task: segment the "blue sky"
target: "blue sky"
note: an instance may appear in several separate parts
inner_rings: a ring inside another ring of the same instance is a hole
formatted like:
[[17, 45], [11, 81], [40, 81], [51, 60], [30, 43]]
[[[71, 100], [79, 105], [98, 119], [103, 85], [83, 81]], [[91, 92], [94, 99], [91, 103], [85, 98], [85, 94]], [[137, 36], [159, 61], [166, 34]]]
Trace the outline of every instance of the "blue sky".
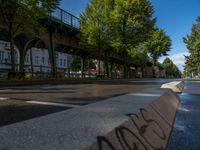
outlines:
[[[168, 53], [170, 58], [171, 58], [176, 65], [182, 70], [183, 70], [184, 59], [184, 55], [188, 55], [188, 51], [185, 46], [185, 45], [182, 40], [182, 37], [190, 33], [191, 28], [193, 23], [195, 23], [196, 16], [200, 16], [200, 0], [151, 0], [152, 3], [154, 7], [155, 12], [154, 15], [157, 19], [157, 26], [164, 29], [169, 36], [171, 37], [172, 41], [172, 48], [170, 52]], [[86, 5], [91, 0], [62, 0], [60, 6], [60, 7], [73, 14], [77, 17], [83, 11]], [[163, 61], [165, 57], [163, 57], [158, 60], [161, 62]]]

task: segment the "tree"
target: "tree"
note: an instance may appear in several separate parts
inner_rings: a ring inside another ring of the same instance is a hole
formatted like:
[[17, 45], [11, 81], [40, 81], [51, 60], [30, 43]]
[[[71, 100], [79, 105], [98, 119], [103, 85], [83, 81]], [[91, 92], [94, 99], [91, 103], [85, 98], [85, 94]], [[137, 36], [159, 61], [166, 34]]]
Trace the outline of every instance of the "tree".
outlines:
[[[123, 59], [125, 63], [125, 68], [127, 68], [127, 58], [130, 52], [135, 50], [135, 47], [140, 43], [147, 39], [150, 32], [153, 28], [155, 23], [155, 19], [152, 20], [153, 8], [149, 0], [101, 0], [103, 1], [95, 0], [91, 0], [91, 3], [86, 7], [85, 11], [81, 16], [81, 31], [83, 39], [83, 43], [89, 45], [98, 51], [100, 56], [101, 54], [105, 60], [108, 53], [118, 53], [119, 57]], [[124, 76], [128, 70], [124, 69], [125, 71]]]
[[[116, 0], [114, 4], [114, 8], [111, 13], [111, 18], [109, 22], [109, 26], [112, 34], [111, 35], [111, 45], [115, 50], [123, 59], [127, 61], [127, 57], [132, 57], [134, 58], [137, 53], [136, 48], [138, 45], [142, 43], [148, 38], [149, 34], [152, 30], [156, 21], [156, 20], [152, 18], [153, 11], [153, 7], [150, 2], [149, 0]], [[126, 61], [125, 61], [124, 68], [124, 76], [126, 79], [127, 65], [128, 65]]]
[[145, 45], [145, 48], [149, 53], [153, 61], [153, 75], [155, 78], [155, 68], [157, 65], [157, 60], [162, 56], [166, 56], [168, 51], [170, 50], [171, 45], [171, 41], [170, 37], [166, 35], [165, 31], [161, 29], [155, 29], [151, 34], [150, 38], [146, 41], [144, 45]]
[[59, 1], [60, 0], [25, 0], [27, 1], [21, 0], [10, 0], [6, 1], [4, 0], [0, 0], [0, 29], [8, 32], [8, 38], [10, 43], [11, 57], [11, 61], [12, 71], [15, 71], [15, 52], [14, 48], [15, 42], [15, 38], [22, 33], [27, 35], [26, 36], [34, 35], [41, 27], [38, 21], [40, 19], [44, 17], [46, 17], [47, 12], [52, 10], [58, 5]]
[[190, 56], [185, 56], [185, 61], [186, 59], [184, 69], [185, 74], [187, 74], [187, 76], [191, 76], [199, 74], [198, 73], [198, 66], [193, 64], [196, 64], [196, 59], [193, 58], [196, 57], [190, 54]]
[[140, 66], [141, 68], [142, 75], [145, 75], [146, 74], [145, 70], [147, 66], [146, 67], [148, 60], [149, 62], [149, 58], [147, 54], [147, 51], [144, 46], [144, 43], [143, 43], [139, 45], [138, 45], [134, 51], [129, 52], [129, 56], [130, 54], [132, 58], [134, 63], [136, 66]]
[[195, 75], [199, 75], [200, 71], [200, 17], [197, 17], [196, 24], [193, 24], [192, 27], [190, 35], [186, 35], [186, 37], [183, 37], [183, 40], [186, 45], [187, 49], [188, 49], [190, 54], [189, 56], [184, 56], [186, 57], [185, 70], [185, 71], [190, 73], [191, 74]]
[[75, 71], [76, 72], [81, 70], [81, 74], [82, 78], [84, 77], [84, 73], [83, 72], [85, 71], [84, 68], [88, 69], [88, 71], [91, 69], [96, 69], [96, 66], [94, 62], [90, 59], [87, 60], [85, 64], [85, 67], [83, 67], [83, 62], [82, 58], [78, 56], [74, 56], [73, 59], [72, 64], [71, 62], [71, 67], [70, 67], [72, 71]]
[[178, 68], [172, 61], [173, 60], [169, 60], [171, 59], [167, 57], [163, 62], [162, 65], [166, 71], [166, 76], [169, 77], [173, 77], [180, 78], [182, 74], [180, 70]]
[[[108, 43], [109, 41], [107, 30], [106, 19], [107, 19], [106, 15], [108, 11], [108, 6], [109, 8], [111, 0], [91, 0], [90, 4], [87, 5], [84, 12], [80, 15], [80, 27], [82, 43], [84, 45], [91, 47], [92, 50], [93, 48], [93, 54], [97, 49], [97, 54], [100, 55], [99, 57], [103, 56], [104, 60], [105, 58], [106, 50], [108, 49], [109, 45]], [[98, 68], [100, 68], [100, 59], [98, 62]], [[100, 69], [98, 69], [98, 76], [100, 73]]]
[[77, 56], [75, 56], [74, 55], [73, 60], [70, 67], [72, 71], [76, 71], [76, 72], [81, 70], [81, 58]]

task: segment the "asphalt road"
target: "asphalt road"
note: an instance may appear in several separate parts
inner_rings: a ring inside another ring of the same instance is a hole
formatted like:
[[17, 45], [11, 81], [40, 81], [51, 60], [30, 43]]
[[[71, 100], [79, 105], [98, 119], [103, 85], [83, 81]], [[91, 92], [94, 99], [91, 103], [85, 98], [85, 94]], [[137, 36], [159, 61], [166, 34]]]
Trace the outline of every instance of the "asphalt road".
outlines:
[[170, 150], [200, 150], [200, 101], [200, 81], [186, 81], [185, 84], [185, 88], [184, 92], [180, 95], [181, 100], [181, 104], [178, 111], [175, 123], [171, 141], [170, 146]]
[[170, 80], [138, 80], [132, 81], [128, 80], [118, 81], [112, 81], [104, 81], [96, 83], [88, 84], [90, 83], [84, 84], [73, 84], [51, 85], [45, 85], [23, 86], [16, 86], [10, 87], [0, 86], [0, 126], [5, 126], [17, 122], [45, 115], [56, 112], [74, 108], [75, 107], [81, 107], [85, 105], [99, 101], [108, 99], [108, 98], [134, 92], [140, 91], [146, 89], [154, 88], [158, 88], [164, 83], [172, 81]]

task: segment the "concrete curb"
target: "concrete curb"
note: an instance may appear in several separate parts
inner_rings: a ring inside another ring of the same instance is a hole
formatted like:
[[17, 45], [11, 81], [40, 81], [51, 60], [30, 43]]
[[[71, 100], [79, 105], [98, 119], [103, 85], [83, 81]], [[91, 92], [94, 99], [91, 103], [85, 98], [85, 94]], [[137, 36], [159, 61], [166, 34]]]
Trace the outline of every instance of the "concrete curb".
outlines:
[[97, 143], [93, 144], [88, 150], [105, 150], [110, 149], [114, 150], [135, 149], [142, 150], [149, 149], [147, 150], [164, 149], [168, 149], [169, 142], [177, 110], [179, 103], [179, 99], [174, 93], [170, 92], [165, 93], [160, 97], [145, 108], [142, 108], [138, 114], [128, 114], [129, 119], [118, 127], [106, 135], [97, 137]]
[[170, 90], [164, 89], [153, 89], [149, 90], [146, 90], [139, 93], [134, 93], [112, 98], [110, 99], [85, 106], [33, 119], [6, 126], [0, 128], [0, 149], [19, 150], [23, 149], [28, 150], [52, 150], [56, 149], [63, 150], [81, 150], [86, 149], [93, 150], [118, 149], [116, 150], [128, 149], [134, 145], [139, 149], [167, 149], [168, 143], [172, 129], [177, 108], [179, 104], [179, 99], [177, 95]]
[[184, 89], [184, 81], [176, 81], [168, 83], [162, 85], [161, 88], [167, 88], [172, 90], [177, 93], [181, 93]]

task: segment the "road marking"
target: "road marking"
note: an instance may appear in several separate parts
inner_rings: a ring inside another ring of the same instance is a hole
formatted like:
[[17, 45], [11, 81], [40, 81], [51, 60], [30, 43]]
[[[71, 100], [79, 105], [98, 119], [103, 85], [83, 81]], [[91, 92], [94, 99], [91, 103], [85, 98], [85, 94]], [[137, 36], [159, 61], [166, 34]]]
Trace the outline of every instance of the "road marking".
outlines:
[[180, 132], [184, 132], [185, 130], [185, 126], [177, 124], [174, 125], [174, 130]]
[[0, 97], [0, 101], [9, 100], [11, 98]]
[[26, 101], [27, 103], [36, 104], [47, 105], [56, 106], [67, 107], [71, 107], [75, 108], [76, 107], [80, 107], [80, 105], [64, 104], [58, 103], [47, 102], [35, 101]]
[[155, 94], [145, 93], [131, 93], [128, 95], [139, 96], [154, 96], [152, 97], [157, 96], [161, 96], [159, 94]]
[[179, 109], [178, 107], [178, 110], [186, 112], [189, 112], [191, 110], [184, 108], [180, 107]]

